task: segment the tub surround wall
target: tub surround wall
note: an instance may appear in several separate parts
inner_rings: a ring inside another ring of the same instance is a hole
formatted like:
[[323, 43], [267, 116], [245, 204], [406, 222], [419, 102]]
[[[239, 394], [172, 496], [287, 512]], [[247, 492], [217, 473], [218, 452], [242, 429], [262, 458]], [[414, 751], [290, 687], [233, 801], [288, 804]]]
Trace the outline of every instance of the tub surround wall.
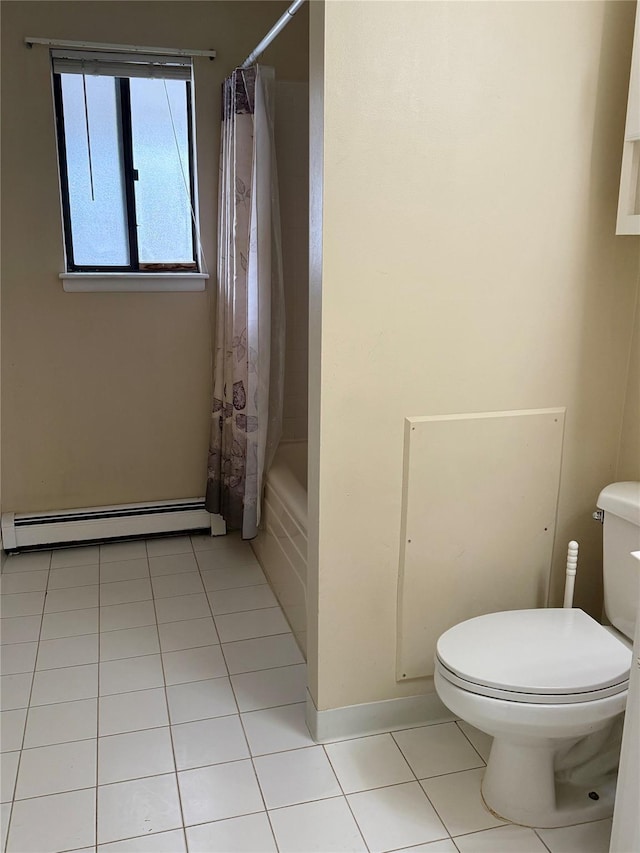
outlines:
[[275, 114], [276, 152], [279, 181], [286, 322], [286, 338], [283, 439], [306, 439], [308, 427], [307, 413], [308, 391], [308, 248], [309, 235], [308, 214], [309, 193], [308, 148], [308, 83], [279, 81], [276, 86], [276, 107]]
[[[640, 260], [638, 238], [615, 236], [616, 209], [635, 6], [627, 2], [483, 3], [311, 3], [311, 201], [309, 549], [309, 686], [317, 712], [432, 692], [432, 680], [395, 681], [404, 417], [541, 408], [567, 408], [550, 601], [560, 603], [567, 542], [574, 537], [581, 543], [576, 603], [597, 616], [601, 608], [601, 528], [590, 519], [600, 488], [615, 479]], [[455, 512], [442, 520], [443, 534], [457, 531]], [[372, 44], [384, 44], [371, 61]], [[636, 417], [627, 394], [628, 418]], [[639, 427], [630, 419], [626, 436]]]
[[309, 290], [308, 249], [309, 236], [308, 83], [280, 81], [276, 85], [275, 129], [281, 217], [286, 321], [286, 340], [283, 439], [266, 481], [260, 531], [252, 546], [286, 615], [302, 652], [306, 655], [307, 621], [307, 489], [308, 313]]
[[281, 605], [303, 654], [306, 655], [307, 615], [307, 441], [282, 441], [267, 476], [263, 504], [263, 513], [258, 536], [250, 543]]

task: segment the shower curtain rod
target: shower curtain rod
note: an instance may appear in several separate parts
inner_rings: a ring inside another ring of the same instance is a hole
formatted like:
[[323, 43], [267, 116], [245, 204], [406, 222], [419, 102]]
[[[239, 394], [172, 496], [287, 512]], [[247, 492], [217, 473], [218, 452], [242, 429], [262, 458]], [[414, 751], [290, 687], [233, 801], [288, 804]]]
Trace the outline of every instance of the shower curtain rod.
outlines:
[[31, 49], [36, 44], [52, 47], [76, 49], [83, 49], [104, 51], [148, 54], [161, 54], [165, 56], [176, 56], [180, 57], [201, 56], [209, 57], [212, 61], [216, 56], [216, 50], [210, 50], [154, 47], [147, 46], [119, 44], [52, 39], [36, 37], [25, 37], [24, 41], [26, 46]]
[[306, 0], [295, 0], [281, 17], [240, 66], [241, 69], [245, 69], [251, 66], [289, 22]]

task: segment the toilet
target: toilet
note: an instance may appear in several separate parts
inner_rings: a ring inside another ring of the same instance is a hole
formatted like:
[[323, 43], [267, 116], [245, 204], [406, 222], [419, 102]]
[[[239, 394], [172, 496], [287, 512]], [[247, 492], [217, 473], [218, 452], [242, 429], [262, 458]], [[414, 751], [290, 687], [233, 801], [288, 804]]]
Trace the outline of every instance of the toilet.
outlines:
[[640, 547], [640, 482], [610, 484], [600, 493], [597, 503], [603, 523], [603, 577], [606, 616], [611, 625], [603, 626], [580, 609], [558, 608], [509, 611], [488, 614], [462, 622], [440, 636], [436, 648], [435, 687], [440, 698], [453, 713], [494, 738], [482, 785], [482, 796], [487, 807], [499, 817], [518, 824], [539, 827], [558, 827], [600, 819], [612, 815], [615, 792], [615, 774], [612, 767], [598, 766], [598, 753], [575, 775], [557, 772], [567, 754], [591, 743], [602, 746], [625, 708], [638, 597], [638, 563], [629, 554]]

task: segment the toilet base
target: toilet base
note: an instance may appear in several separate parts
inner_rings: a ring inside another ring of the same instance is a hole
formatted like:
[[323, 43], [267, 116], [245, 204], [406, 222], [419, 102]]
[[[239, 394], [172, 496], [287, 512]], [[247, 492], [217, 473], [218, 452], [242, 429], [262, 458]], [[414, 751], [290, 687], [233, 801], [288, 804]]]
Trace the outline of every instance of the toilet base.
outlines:
[[591, 785], [579, 785], [556, 781], [554, 771], [554, 760], [558, 743], [551, 740], [545, 745], [538, 740], [535, 744], [519, 743], [498, 738], [493, 743], [482, 786], [482, 797], [488, 809], [499, 817], [513, 823], [540, 828], [551, 828], [589, 822], [609, 817], [613, 814], [616, 780], [615, 773]]

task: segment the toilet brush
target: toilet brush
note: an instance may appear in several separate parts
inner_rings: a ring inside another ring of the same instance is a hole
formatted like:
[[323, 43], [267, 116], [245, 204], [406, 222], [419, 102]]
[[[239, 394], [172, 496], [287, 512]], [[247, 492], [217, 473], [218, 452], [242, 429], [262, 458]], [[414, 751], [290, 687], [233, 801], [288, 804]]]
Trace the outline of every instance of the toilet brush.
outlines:
[[572, 608], [573, 604], [574, 587], [577, 565], [578, 550], [579, 546], [577, 542], [573, 540], [568, 543], [564, 598], [563, 608]]

